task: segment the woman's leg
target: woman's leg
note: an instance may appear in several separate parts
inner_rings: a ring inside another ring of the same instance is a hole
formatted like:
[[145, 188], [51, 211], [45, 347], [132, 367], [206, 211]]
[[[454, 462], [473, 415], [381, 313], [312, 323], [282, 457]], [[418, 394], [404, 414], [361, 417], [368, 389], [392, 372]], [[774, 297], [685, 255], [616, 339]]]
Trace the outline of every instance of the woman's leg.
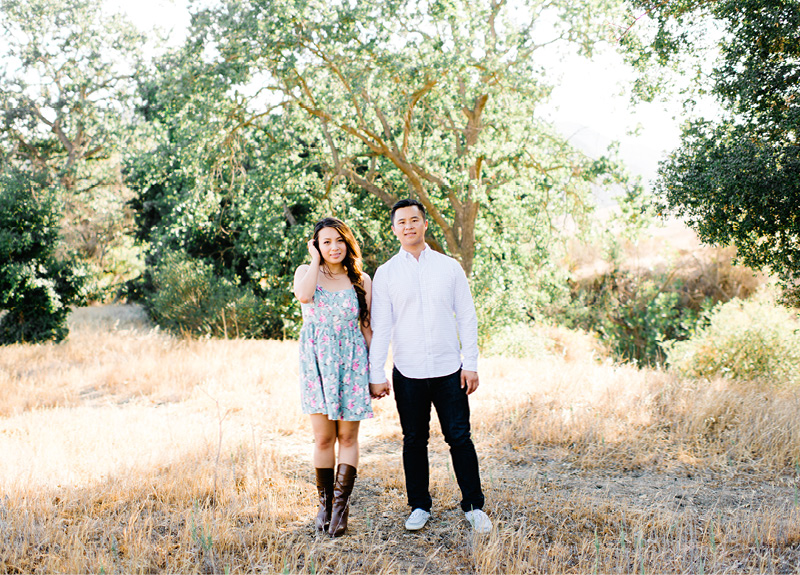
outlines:
[[316, 470], [316, 485], [319, 497], [319, 508], [315, 519], [316, 529], [323, 531], [328, 530], [330, 524], [334, 494], [335, 467], [335, 453], [336, 423], [328, 419], [326, 415], [320, 414], [311, 414], [311, 420], [315, 441], [313, 453], [313, 460]]
[[338, 453], [338, 463], [334, 488], [334, 498], [329, 529], [329, 534], [334, 538], [346, 533], [349, 513], [349, 500], [353, 490], [358, 462], [359, 451], [358, 438], [359, 422], [338, 421], [337, 439], [339, 444]]
[[360, 421], [337, 421], [338, 428], [337, 439], [339, 444], [338, 451], [338, 464], [344, 463], [356, 468], [358, 467], [359, 451], [358, 437]]
[[334, 469], [336, 460], [335, 453], [335, 445], [337, 434], [337, 422], [329, 420], [326, 414], [311, 414], [310, 416], [314, 438], [315, 440], [313, 452], [313, 463], [315, 468], [327, 468]]

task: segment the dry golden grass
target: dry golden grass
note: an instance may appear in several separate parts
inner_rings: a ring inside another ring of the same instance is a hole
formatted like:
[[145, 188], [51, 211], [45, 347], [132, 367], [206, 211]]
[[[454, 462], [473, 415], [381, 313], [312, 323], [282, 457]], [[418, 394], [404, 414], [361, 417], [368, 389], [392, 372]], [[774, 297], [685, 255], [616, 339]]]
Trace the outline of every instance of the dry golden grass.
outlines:
[[[314, 532], [315, 509], [309, 424], [298, 408], [296, 343], [271, 341], [182, 341], [153, 330], [135, 307], [82, 308], [73, 315], [70, 340], [59, 345], [0, 347], [0, 572], [336, 572], [359, 573], [440, 572], [502, 573], [759, 572], [797, 572], [800, 561], [800, 421], [800, 395], [793, 389], [754, 389], [722, 381], [692, 384], [666, 374], [599, 362], [565, 348], [558, 358], [531, 360], [486, 357], [481, 366], [482, 387], [472, 398], [474, 435], [480, 457], [489, 514], [497, 527], [489, 537], [473, 536], [457, 506], [459, 498], [442, 435], [435, 431], [431, 444], [434, 517], [422, 532], [406, 533], [402, 525], [407, 512], [401, 463], [401, 438], [392, 400], [376, 402], [376, 419], [362, 423], [362, 455], [348, 535], [335, 541]], [[561, 346], [572, 345], [563, 333]]]

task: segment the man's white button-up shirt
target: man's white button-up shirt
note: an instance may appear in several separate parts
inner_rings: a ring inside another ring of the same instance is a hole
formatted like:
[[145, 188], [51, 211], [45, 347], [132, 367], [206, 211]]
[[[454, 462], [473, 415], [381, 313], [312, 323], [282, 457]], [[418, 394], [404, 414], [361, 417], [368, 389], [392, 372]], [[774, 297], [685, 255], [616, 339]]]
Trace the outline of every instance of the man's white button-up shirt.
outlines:
[[456, 260], [435, 251], [426, 245], [418, 260], [403, 249], [376, 270], [372, 288], [371, 323], [373, 334], [370, 349], [370, 383], [381, 383], [387, 381], [385, 367], [390, 341], [392, 346], [393, 363], [404, 376], [414, 379], [440, 377], [454, 373], [461, 367], [469, 371], [477, 371], [478, 348], [477, 343], [477, 319], [474, 305], [464, 271]]

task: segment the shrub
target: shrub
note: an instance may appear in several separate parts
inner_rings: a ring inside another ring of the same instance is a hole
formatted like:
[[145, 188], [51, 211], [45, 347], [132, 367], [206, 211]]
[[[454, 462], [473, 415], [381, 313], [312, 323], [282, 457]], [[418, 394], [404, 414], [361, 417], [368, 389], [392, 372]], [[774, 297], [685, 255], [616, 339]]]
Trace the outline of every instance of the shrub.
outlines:
[[[705, 312], [720, 302], [750, 297], [765, 280], [748, 268], [734, 264], [735, 254], [733, 249], [703, 248], [671, 252], [659, 240], [647, 245], [630, 244], [624, 250], [613, 242], [603, 259], [598, 253], [603, 242], [598, 240], [593, 253], [579, 253], [573, 264], [567, 302], [546, 310], [546, 315], [568, 327], [597, 332], [618, 359], [648, 365], [663, 364], [665, 360], [664, 341], [686, 339], [709, 318]], [[576, 248], [588, 250], [587, 246], [577, 244], [569, 249], [574, 260]]]
[[[654, 277], [639, 280], [632, 289], [619, 291], [608, 311], [608, 315], [598, 324], [598, 328], [617, 357], [645, 364], [663, 364], [665, 357], [662, 344], [665, 340], [681, 339], [687, 336], [695, 326], [699, 317], [698, 310], [682, 305], [680, 290], [683, 282], [661, 281], [665, 278]], [[666, 284], [671, 284], [665, 289]]]
[[564, 308], [553, 314], [554, 318], [567, 327], [596, 332], [615, 356], [619, 359], [646, 365], [662, 364], [665, 358], [662, 341], [686, 339], [702, 316], [703, 308], [708, 306], [711, 299], [702, 300], [694, 304], [688, 301], [685, 280], [675, 278], [675, 274], [653, 271], [614, 269], [606, 273], [572, 284], [572, 301]]
[[68, 334], [67, 318], [71, 305], [83, 303], [85, 278], [72, 258], [65, 254], [59, 232], [60, 208], [44, 179], [23, 171], [8, 168], [0, 176], [0, 292], [0, 310], [7, 310], [0, 320], [0, 344], [31, 343], [63, 340]]
[[667, 345], [667, 360], [670, 368], [686, 376], [701, 378], [723, 376], [738, 380], [782, 384], [800, 384], [800, 324], [797, 313], [779, 305], [763, 294], [748, 300], [733, 300], [719, 305], [708, 314], [708, 325], [697, 330], [687, 341], [671, 342]]
[[185, 336], [204, 337], [246, 338], [262, 336], [267, 311], [262, 301], [257, 298], [251, 290], [215, 274], [212, 266], [200, 260], [196, 260], [178, 252], [173, 252], [163, 258], [153, 274], [153, 292], [146, 300], [147, 308], [156, 323], [170, 332]]

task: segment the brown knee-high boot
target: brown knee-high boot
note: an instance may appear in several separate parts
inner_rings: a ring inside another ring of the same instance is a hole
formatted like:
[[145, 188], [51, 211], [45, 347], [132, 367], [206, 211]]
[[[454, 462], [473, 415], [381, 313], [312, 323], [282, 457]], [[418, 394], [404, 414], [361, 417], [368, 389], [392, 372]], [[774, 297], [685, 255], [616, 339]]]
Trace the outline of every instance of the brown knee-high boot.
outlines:
[[331, 516], [330, 526], [328, 531], [331, 537], [337, 537], [343, 535], [347, 528], [347, 524], [349, 513], [349, 500], [353, 489], [356, 476], [356, 468], [347, 464], [339, 464], [337, 470], [336, 478], [334, 486], [334, 498]]
[[317, 530], [325, 531], [329, 528], [334, 491], [334, 469], [330, 468], [316, 468], [316, 484], [319, 496], [319, 507], [315, 522]]

